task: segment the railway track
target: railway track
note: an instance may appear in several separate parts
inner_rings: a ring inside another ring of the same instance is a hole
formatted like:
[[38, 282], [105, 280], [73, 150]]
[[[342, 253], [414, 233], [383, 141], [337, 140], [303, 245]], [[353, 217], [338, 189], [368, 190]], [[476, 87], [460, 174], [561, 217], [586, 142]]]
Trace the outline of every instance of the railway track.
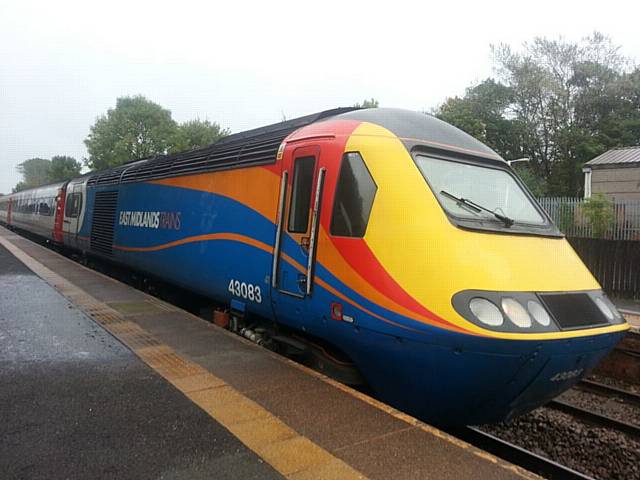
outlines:
[[[503, 438], [475, 427], [466, 427], [449, 432], [462, 439], [501, 458], [549, 479], [593, 479], [589, 475], [575, 470], [563, 464], [531, 451], [524, 447]], [[636, 441], [640, 441], [640, 426], [630, 423], [577, 406], [565, 400], [557, 399], [545, 404], [545, 408], [567, 414], [573, 421], [604, 428], [623, 434]], [[601, 383], [589, 380], [585, 380], [574, 388], [590, 393], [594, 393], [606, 397], [616, 397], [621, 399], [629, 405], [640, 406], [640, 395]]]
[[566, 413], [586, 423], [623, 432], [635, 439], [640, 440], [640, 427], [636, 425], [619, 420], [612, 417], [600, 414], [593, 411], [576, 406], [568, 402], [556, 398], [544, 406]]
[[574, 388], [598, 394], [603, 394], [609, 396], [614, 396], [622, 399], [627, 403], [640, 406], [640, 394], [634, 393], [626, 390], [602, 383], [591, 380], [584, 379]]
[[586, 475], [554, 461], [491, 434], [483, 431], [476, 427], [461, 427], [447, 432], [477, 447], [514, 464], [522, 467], [545, 478], [553, 480], [594, 480], [593, 477]]

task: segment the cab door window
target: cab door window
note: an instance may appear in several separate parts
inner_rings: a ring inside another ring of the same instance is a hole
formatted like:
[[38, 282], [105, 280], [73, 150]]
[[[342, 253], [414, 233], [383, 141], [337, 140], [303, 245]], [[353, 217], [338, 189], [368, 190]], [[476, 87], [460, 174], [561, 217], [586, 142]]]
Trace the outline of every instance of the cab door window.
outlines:
[[310, 210], [310, 205], [315, 164], [315, 157], [309, 156], [295, 159], [293, 181], [288, 223], [288, 230], [292, 233], [305, 233], [308, 229]]
[[81, 193], [72, 193], [67, 195], [65, 206], [65, 216], [69, 218], [78, 218], [81, 207]]

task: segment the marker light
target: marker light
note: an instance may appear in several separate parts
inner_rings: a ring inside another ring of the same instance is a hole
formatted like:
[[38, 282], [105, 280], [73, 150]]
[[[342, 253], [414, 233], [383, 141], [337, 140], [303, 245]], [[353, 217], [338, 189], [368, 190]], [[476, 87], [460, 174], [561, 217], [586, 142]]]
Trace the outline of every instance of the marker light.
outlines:
[[600, 310], [610, 322], [614, 319], [614, 314], [607, 304], [604, 301], [601, 297], [596, 297], [595, 300], [596, 305], [598, 306]]
[[331, 305], [331, 318], [334, 320], [338, 321], [342, 321], [343, 319], [343, 305], [337, 302], [333, 302]]
[[502, 307], [504, 311], [507, 315], [510, 320], [517, 326], [523, 328], [527, 328], [531, 327], [532, 323], [531, 318], [523, 306], [519, 302], [512, 298], [502, 298]]
[[529, 300], [527, 304], [528, 311], [533, 317], [536, 322], [545, 327], [550, 325], [551, 320], [549, 315], [545, 309], [539, 302], [533, 300]]
[[497, 306], [488, 300], [476, 297], [470, 300], [469, 307], [472, 313], [482, 322], [490, 326], [498, 326], [502, 325], [504, 320], [502, 314]]

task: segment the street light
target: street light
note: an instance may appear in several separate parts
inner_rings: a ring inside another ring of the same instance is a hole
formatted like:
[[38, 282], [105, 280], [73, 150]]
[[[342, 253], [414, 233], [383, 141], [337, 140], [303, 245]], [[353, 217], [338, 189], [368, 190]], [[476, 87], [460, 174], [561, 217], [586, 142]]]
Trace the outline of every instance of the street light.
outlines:
[[520, 162], [528, 162], [531, 160], [528, 158], [518, 158], [520, 159], [508, 160], [507, 161], [508, 165], [510, 166], [515, 163]]

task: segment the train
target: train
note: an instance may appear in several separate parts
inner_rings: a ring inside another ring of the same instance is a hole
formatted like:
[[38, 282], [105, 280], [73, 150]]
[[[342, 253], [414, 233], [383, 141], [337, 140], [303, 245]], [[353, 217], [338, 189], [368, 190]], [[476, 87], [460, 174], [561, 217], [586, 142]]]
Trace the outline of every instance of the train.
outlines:
[[473, 425], [501, 422], [533, 410], [577, 383], [621, 340], [629, 326], [564, 237], [507, 162], [479, 140], [430, 115], [399, 109], [338, 108], [227, 136], [208, 147], [131, 162], [71, 180], [2, 197], [0, 201], [0, 221], [11, 228], [28, 231], [53, 244], [138, 271], [204, 296], [228, 314], [228, 328], [263, 345], [303, 355], [305, 351], [330, 373], [364, 389], [394, 407], [436, 425]]

